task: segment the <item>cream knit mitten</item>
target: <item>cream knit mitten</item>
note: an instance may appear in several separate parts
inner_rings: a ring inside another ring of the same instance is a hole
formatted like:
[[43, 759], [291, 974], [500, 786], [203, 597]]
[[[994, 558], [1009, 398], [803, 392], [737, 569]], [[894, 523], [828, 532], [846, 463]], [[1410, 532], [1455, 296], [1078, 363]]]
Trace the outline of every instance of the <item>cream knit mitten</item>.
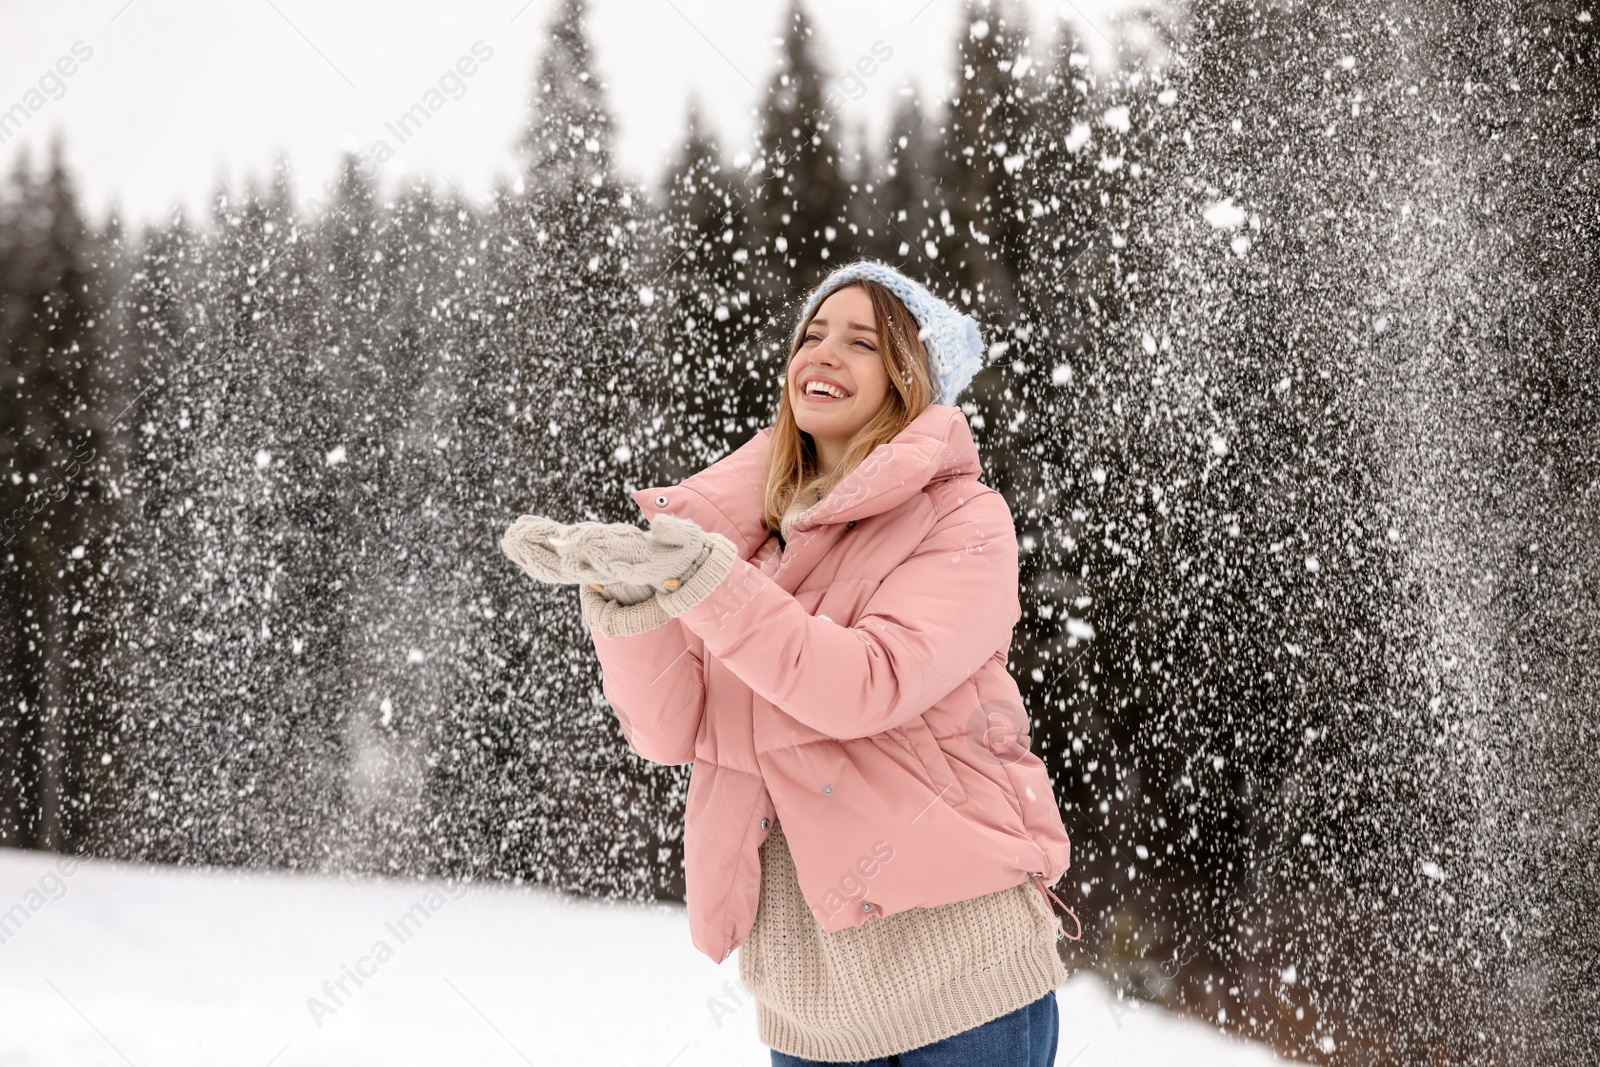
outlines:
[[728, 574], [739, 557], [734, 542], [719, 533], [705, 531], [692, 521], [661, 512], [652, 519], [652, 532], [667, 542], [699, 542], [701, 547], [689, 568], [675, 577], [665, 578], [642, 587], [649, 590], [648, 598], [630, 602], [629, 597], [636, 595], [641, 587], [612, 583], [596, 583], [580, 586], [580, 603], [584, 618], [596, 631], [610, 638], [639, 634], [662, 626], [709, 595]]
[[649, 532], [630, 524], [583, 522], [567, 525], [541, 515], [522, 515], [507, 530], [501, 540], [502, 550], [535, 579], [554, 584], [596, 583], [657, 584], [691, 570], [704, 547], [705, 532], [694, 523], [668, 515], [666, 524], [653, 522]]
[[[558, 584], [578, 584], [584, 619], [609, 637], [640, 633], [660, 625], [704, 597], [728, 573], [737, 554], [731, 541], [719, 534], [707, 532], [692, 521], [663, 512], [652, 519], [649, 532], [627, 523], [592, 523], [562, 524], [544, 516], [524, 515], [510, 526], [500, 542], [504, 553], [537, 580]], [[667, 612], [658, 598], [667, 593], [677, 611]]]

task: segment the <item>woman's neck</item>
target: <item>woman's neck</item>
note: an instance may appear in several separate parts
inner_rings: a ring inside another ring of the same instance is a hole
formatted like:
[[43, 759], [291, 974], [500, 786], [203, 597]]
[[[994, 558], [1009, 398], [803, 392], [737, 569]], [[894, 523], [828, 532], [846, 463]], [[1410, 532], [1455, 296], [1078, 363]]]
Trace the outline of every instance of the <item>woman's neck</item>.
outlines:
[[819, 473], [825, 473], [834, 470], [842, 459], [848, 442], [814, 435], [807, 435], [811, 437], [816, 468]]

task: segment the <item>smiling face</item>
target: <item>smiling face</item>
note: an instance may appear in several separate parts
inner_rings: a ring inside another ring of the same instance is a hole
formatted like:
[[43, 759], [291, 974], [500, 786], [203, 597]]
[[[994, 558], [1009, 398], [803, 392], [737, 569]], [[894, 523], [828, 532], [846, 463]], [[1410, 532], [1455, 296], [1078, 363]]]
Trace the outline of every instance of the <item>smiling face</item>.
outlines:
[[[815, 441], [819, 469], [830, 470], [837, 462], [851, 438], [881, 410], [891, 386], [875, 321], [873, 302], [864, 288], [848, 284], [829, 295], [818, 308], [789, 364], [788, 383], [795, 423]], [[807, 383], [815, 380], [833, 387], [825, 392]]]

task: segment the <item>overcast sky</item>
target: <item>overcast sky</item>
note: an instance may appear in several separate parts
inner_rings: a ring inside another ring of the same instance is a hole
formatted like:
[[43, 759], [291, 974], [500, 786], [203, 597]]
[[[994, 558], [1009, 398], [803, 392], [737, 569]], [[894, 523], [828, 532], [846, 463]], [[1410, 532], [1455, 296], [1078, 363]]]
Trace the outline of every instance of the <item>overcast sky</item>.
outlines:
[[[288, 156], [301, 204], [333, 176], [341, 148], [367, 152], [381, 137], [396, 153], [378, 173], [385, 191], [409, 175], [429, 175], [478, 200], [519, 168], [514, 142], [525, 121], [535, 61], [557, 0], [347, 0], [336, 5], [299, 0], [107, 0], [52, 4], [0, 0], [6, 31], [0, 38], [0, 110], [38, 106], [18, 127], [0, 126], [0, 161], [8, 175], [25, 144], [38, 169], [52, 133], [61, 131], [83, 206], [97, 226], [113, 201], [130, 221], [160, 218], [179, 202], [200, 216], [220, 180], [238, 191], [247, 174], [267, 175], [275, 150]], [[727, 156], [748, 148], [756, 131], [753, 108], [777, 62], [776, 42], [790, 0], [591, 0], [591, 37], [617, 129], [617, 163], [633, 179], [654, 181], [662, 162], [676, 152], [691, 94], [697, 97]], [[929, 108], [951, 85], [955, 36], [965, 21], [966, 0], [805, 0], [819, 39], [818, 56], [835, 79], [880, 41], [893, 54], [841, 115], [850, 129], [863, 122], [870, 137], [884, 130], [897, 94], [914, 87]], [[1080, 20], [1080, 33], [1094, 46], [1118, 0], [1026, 0], [1040, 54], [1061, 17]], [[389, 128], [477, 44], [475, 73], [446, 88], [443, 105], [403, 143]]]

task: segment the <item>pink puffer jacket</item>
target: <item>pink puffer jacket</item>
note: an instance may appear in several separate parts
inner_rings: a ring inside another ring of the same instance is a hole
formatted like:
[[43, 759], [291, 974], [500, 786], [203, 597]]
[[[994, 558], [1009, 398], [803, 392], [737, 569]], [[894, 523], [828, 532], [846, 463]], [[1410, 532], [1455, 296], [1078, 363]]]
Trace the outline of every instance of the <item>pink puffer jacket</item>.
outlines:
[[758, 848], [780, 816], [805, 898], [825, 931], [836, 931], [916, 906], [930, 907], [999, 891], [1033, 876], [1046, 894], [1070, 863], [1070, 846], [1045, 765], [1028, 748], [1028, 719], [1005, 661], [1020, 610], [1018, 553], [1012, 516], [1002, 494], [979, 483], [980, 463], [965, 416], [958, 407], [934, 404], [868, 457], [793, 528], [785, 547], [764, 527], [762, 502], [769, 428], [679, 485], [641, 489], [631, 495], [647, 518], [665, 510], [728, 537], [740, 552], [732, 570], [712, 594], [670, 622], [644, 633], [611, 638], [591, 628], [607, 696], [635, 753], [663, 765], [693, 762], [686, 807], [686, 891], [692, 941], [711, 960], [721, 962], [743, 943], [755, 919], [761, 882]]

